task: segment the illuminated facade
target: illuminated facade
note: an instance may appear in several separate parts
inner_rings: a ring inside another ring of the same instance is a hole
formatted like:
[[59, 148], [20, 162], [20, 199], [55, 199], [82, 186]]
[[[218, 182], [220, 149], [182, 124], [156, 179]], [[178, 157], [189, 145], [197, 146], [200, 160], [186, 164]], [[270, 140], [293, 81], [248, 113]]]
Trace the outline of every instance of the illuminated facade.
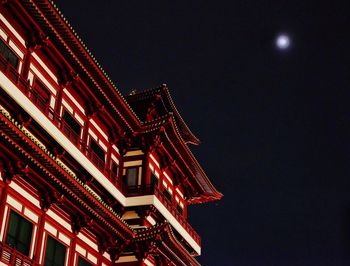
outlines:
[[188, 128], [176, 108], [165, 84], [157, 88], [122, 96], [109, 78], [52, 2], [47, 0], [7, 0], [0, 3], [0, 265], [79, 265], [199, 265], [194, 257], [201, 254], [201, 239], [187, 221], [187, 206], [220, 199], [222, 195], [215, 189], [190, 151], [188, 145], [198, 145], [199, 141]]

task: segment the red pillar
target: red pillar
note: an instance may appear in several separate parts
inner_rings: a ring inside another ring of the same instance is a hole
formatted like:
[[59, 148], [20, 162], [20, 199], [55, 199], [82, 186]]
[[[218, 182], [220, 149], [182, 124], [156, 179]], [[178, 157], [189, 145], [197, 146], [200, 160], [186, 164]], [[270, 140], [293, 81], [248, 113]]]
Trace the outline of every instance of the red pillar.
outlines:
[[102, 264], [102, 260], [103, 256], [100, 252], [98, 255], [97, 262], [97, 266], [101, 266]]
[[[4, 219], [6, 219], [4, 212], [6, 204], [6, 201], [8, 193], [8, 184], [6, 183], [4, 183], [4, 185], [1, 190], [0, 201], [0, 230], [3, 223]], [[1, 238], [0, 240], [1, 242]]]
[[164, 188], [163, 182], [164, 176], [163, 171], [164, 170], [160, 169], [159, 178], [159, 189], [161, 192]]
[[[10, 172], [8, 168], [3, 161], [0, 161], [0, 174], [3, 181], [3, 185], [1, 190], [0, 201], [0, 230], [3, 223], [3, 222], [6, 218], [4, 214], [6, 203], [8, 192], [8, 188], [12, 178], [12, 175], [8, 172]], [[1, 242], [1, 238], [0, 240]]]
[[107, 145], [106, 160], [105, 165], [105, 169], [106, 169], [108, 174], [108, 178], [111, 178], [111, 157], [112, 145], [108, 144], [110, 145]]
[[34, 256], [33, 258], [34, 262], [39, 264], [40, 259], [41, 247], [44, 240], [43, 237], [44, 233], [44, 229], [46, 217], [46, 210], [42, 210], [42, 214], [39, 219], [38, 228], [38, 229], [35, 246], [34, 249]]
[[55, 105], [54, 112], [54, 120], [56, 124], [57, 122], [57, 118], [59, 117], [60, 111], [62, 104], [62, 98], [64, 86], [61, 83], [59, 86], [59, 89], [57, 93]]
[[[125, 159], [123, 154], [121, 154], [119, 161], [118, 173], [117, 178], [117, 186], [119, 186], [119, 189], [122, 190], [123, 186], [123, 181], [124, 183], [123, 176], [124, 163], [124, 159]], [[119, 151], [120, 153], [120, 150]]]
[[70, 248], [70, 252], [68, 261], [68, 265], [74, 265], [73, 262], [74, 264], [74, 259], [76, 246], [77, 238], [77, 234], [74, 234], [74, 235], [71, 241]]
[[151, 182], [150, 174], [149, 161], [149, 156], [148, 151], [145, 151], [144, 161], [143, 178], [142, 183], [145, 184], [150, 184]]
[[23, 80], [28, 80], [28, 78], [30, 67], [31, 60], [32, 56], [32, 52], [30, 48], [26, 50], [28, 51], [27, 52], [24, 56], [23, 64], [22, 69], [20, 75], [25, 79]]
[[86, 151], [88, 143], [87, 144], [88, 134], [88, 130], [90, 126], [90, 121], [91, 117], [89, 116], [87, 116], [87, 117], [84, 124], [83, 128], [83, 132], [81, 140], [82, 149], [81, 149], [84, 154], [86, 155], [85, 151]]

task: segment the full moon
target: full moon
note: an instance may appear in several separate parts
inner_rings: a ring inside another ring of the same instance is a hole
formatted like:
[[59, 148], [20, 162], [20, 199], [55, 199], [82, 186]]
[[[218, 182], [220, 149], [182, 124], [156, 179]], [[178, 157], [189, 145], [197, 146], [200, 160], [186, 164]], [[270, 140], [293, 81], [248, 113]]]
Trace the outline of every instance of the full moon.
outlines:
[[275, 42], [277, 47], [278, 48], [282, 50], [284, 50], [288, 48], [289, 48], [289, 47], [291, 43], [290, 37], [288, 35], [284, 34], [279, 34], [281, 35], [278, 35]]

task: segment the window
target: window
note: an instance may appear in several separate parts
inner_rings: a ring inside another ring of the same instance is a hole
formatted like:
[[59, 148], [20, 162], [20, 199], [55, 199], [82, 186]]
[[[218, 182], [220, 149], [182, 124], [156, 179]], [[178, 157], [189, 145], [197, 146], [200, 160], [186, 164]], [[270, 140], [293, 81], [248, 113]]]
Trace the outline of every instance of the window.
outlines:
[[172, 197], [170, 193], [167, 189], [164, 189], [163, 191], [163, 195], [170, 201], [172, 201]]
[[65, 110], [63, 117], [64, 122], [79, 136], [80, 136], [81, 128], [80, 124], [74, 119], [72, 115], [71, 115], [66, 111]]
[[33, 224], [26, 219], [21, 216], [17, 213], [13, 211], [11, 211], [9, 221], [7, 234], [6, 239], [6, 244], [14, 248], [23, 254], [27, 256], [29, 255], [31, 241], [32, 235]]
[[183, 213], [183, 209], [178, 203], [176, 207], [176, 208], [178, 212], [182, 215]]
[[86, 260], [81, 257], [79, 257], [78, 264], [78, 266], [91, 266], [93, 265]]
[[134, 167], [132, 168], [127, 168], [126, 171], [126, 181], [128, 186], [135, 186], [137, 185], [138, 175], [138, 168]]
[[64, 266], [66, 253], [66, 247], [58, 241], [52, 237], [48, 236], [47, 240], [45, 256], [45, 261], [44, 266]]
[[92, 151], [96, 154], [98, 158], [104, 162], [105, 162], [105, 153], [103, 149], [92, 139], [91, 139], [90, 143], [90, 147]]
[[36, 79], [32, 93], [32, 97], [34, 101], [38, 106], [41, 110], [45, 110], [50, 100], [50, 93], [48, 89], [39, 81]]
[[117, 177], [118, 171], [118, 167], [117, 162], [116, 164], [113, 160], [112, 163], [111, 170], [114, 177]]
[[13, 67], [17, 69], [19, 59], [18, 58], [16, 55], [7, 45], [1, 38], [0, 41], [0, 53]]
[[156, 175], [152, 172], [151, 173], [151, 178], [150, 182], [151, 180], [151, 185], [158, 186], [158, 179]]

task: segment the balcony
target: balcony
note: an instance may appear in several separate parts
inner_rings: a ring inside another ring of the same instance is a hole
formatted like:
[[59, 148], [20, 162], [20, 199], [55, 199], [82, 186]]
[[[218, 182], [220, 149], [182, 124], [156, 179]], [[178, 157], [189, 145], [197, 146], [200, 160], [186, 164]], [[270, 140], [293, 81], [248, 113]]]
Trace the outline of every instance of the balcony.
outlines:
[[21, 266], [36, 266], [40, 265], [34, 262], [34, 261], [30, 259], [26, 256], [18, 252], [18, 251], [4, 243], [0, 242], [0, 262], [10, 265]]
[[106, 167], [105, 161], [104, 161], [94, 152], [92, 148], [88, 147], [87, 147], [85, 152], [87, 156], [94, 165], [102, 172], [106, 174], [105, 171], [105, 165]]
[[128, 186], [127, 186], [123, 182], [121, 186], [123, 194], [127, 197], [132, 197], [150, 195], [154, 195], [172, 215], [180, 224], [195, 241], [199, 245], [201, 245], [201, 238], [187, 221], [184, 217], [177, 209], [177, 205], [175, 201], [170, 201], [168, 197], [157, 186], [151, 185]]
[[57, 118], [58, 126], [66, 136], [69, 139], [78, 147], [80, 147], [80, 140], [80, 136], [66, 123], [63, 119], [59, 118]]
[[27, 96], [30, 101], [58, 128], [83, 155], [105, 176], [125, 197], [133, 197], [149, 195], [154, 195], [161, 203], [198, 245], [201, 245], [201, 241], [199, 236], [183, 216], [177, 209], [175, 201], [172, 202], [159, 188], [153, 185], [127, 186], [122, 181], [117, 179], [108, 168], [105, 162], [88, 147], [87, 144], [82, 142], [79, 135], [71, 128], [69, 126], [48, 104], [46, 100], [34, 92], [29, 83], [23, 79], [15, 69], [0, 55], [0, 69], [17, 87], [23, 94]]

